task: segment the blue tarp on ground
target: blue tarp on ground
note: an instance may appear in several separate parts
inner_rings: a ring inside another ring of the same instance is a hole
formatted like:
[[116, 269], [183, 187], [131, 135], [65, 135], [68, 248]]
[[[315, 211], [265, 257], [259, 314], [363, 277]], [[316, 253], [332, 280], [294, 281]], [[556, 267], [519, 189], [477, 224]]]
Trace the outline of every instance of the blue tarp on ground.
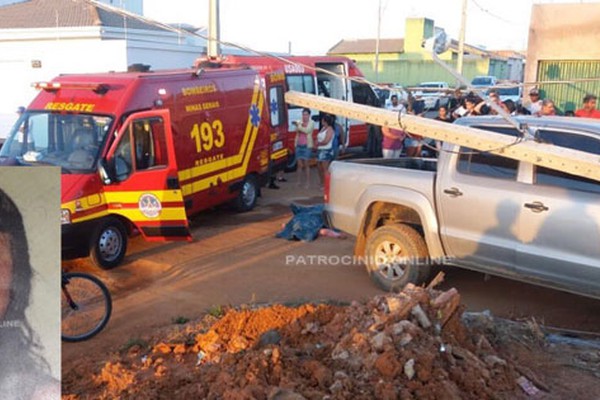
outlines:
[[276, 234], [276, 237], [291, 240], [313, 241], [318, 237], [320, 229], [326, 226], [323, 216], [324, 210], [324, 205], [303, 206], [295, 204], [291, 204], [291, 209], [294, 215], [290, 221], [285, 225], [284, 229]]

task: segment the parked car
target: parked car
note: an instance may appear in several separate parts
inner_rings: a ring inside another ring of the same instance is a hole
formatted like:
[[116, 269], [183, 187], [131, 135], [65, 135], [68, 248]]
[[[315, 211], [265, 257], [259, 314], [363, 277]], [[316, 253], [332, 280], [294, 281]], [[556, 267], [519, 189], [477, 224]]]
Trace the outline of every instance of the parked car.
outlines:
[[[420, 158], [350, 160], [333, 162], [330, 168], [330, 179], [325, 191], [326, 207], [333, 226], [356, 237], [355, 255], [363, 257], [371, 278], [386, 290], [400, 290], [407, 282], [420, 283], [426, 279], [433, 264], [453, 265], [600, 299], [600, 182], [485, 152], [476, 152], [445, 142], [437, 160]], [[600, 156], [600, 125], [585, 120], [560, 117], [517, 117], [518, 121], [531, 127], [543, 144], [579, 150]], [[462, 117], [455, 124], [475, 127], [516, 138], [517, 132], [501, 117]]]
[[471, 86], [476, 88], [483, 87], [488, 87], [495, 86], [497, 83], [497, 78], [494, 76], [477, 76], [471, 81]]
[[508, 100], [513, 101], [517, 106], [521, 104], [522, 100], [522, 88], [519, 86], [515, 86], [511, 87], [500, 87], [496, 88], [501, 102]]
[[449, 90], [449, 86], [447, 82], [435, 81], [437, 82], [423, 82], [419, 84], [414, 93], [417, 100], [424, 100], [425, 109], [438, 109], [440, 105], [445, 105], [448, 101], [447, 94]]

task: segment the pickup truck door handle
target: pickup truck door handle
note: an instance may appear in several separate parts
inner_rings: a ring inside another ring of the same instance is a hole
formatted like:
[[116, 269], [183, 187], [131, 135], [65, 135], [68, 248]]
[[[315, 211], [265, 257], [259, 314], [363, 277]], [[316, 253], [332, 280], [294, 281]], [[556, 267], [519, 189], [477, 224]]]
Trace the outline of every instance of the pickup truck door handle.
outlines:
[[444, 193], [447, 194], [452, 197], [458, 197], [463, 195], [463, 193], [457, 188], [453, 187], [449, 189], [444, 189]]
[[536, 201], [532, 203], [526, 203], [525, 202], [524, 207], [529, 209], [533, 212], [538, 213], [549, 210], [550, 209], [541, 202], [537, 201]]

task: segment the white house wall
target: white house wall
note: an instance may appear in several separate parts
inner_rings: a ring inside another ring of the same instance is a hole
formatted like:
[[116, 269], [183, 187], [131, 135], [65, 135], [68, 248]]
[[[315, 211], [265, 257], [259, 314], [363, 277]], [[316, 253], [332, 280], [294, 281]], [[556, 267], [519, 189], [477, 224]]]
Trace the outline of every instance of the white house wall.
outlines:
[[[0, 42], [0, 87], [3, 93], [11, 93], [0, 97], [0, 137], [4, 137], [14, 122], [17, 106], [27, 106], [38, 91], [31, 87], [32, 82], [49, 80], [60, 74], [71, 73], [84, 73], [113, 71], [124, 71], [127, 67], [127, 54], [125, 41], [101, 41], [97, 39], [83, 39], [79, 40], [29, 41]], [[41, 68], [32, 68], [32, 62], [41, 61]]]
[[129, 65], [139, 63], [150, 65], [152, 70], [171, 69], [187, 68], [191, 67], [196, 59], [201, 56], [203, 48], [190, 48], [184, 49], [180, 48], [176, 49], [160, 48], [147, 43], [129, 42], [127, 49], [127, 56]]

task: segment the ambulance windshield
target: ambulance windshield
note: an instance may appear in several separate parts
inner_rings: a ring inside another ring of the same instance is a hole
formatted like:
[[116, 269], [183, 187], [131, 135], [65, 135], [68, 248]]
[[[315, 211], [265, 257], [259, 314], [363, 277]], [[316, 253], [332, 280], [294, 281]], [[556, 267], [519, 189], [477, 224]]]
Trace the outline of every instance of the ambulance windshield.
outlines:
[[87, 114], [62, 114], [54, 112], [31, 112], [27, 111], [20, 117], [0, 151], [0, 163], [7, 164], [7, 160], [16, 164], [27, 165], [38, 164], [60, 166], [65, 173], [74, 170], [80, 172], [88, 172], [95, 169], [99, 150], [104, 141], [113, 121], [112, 117]]

